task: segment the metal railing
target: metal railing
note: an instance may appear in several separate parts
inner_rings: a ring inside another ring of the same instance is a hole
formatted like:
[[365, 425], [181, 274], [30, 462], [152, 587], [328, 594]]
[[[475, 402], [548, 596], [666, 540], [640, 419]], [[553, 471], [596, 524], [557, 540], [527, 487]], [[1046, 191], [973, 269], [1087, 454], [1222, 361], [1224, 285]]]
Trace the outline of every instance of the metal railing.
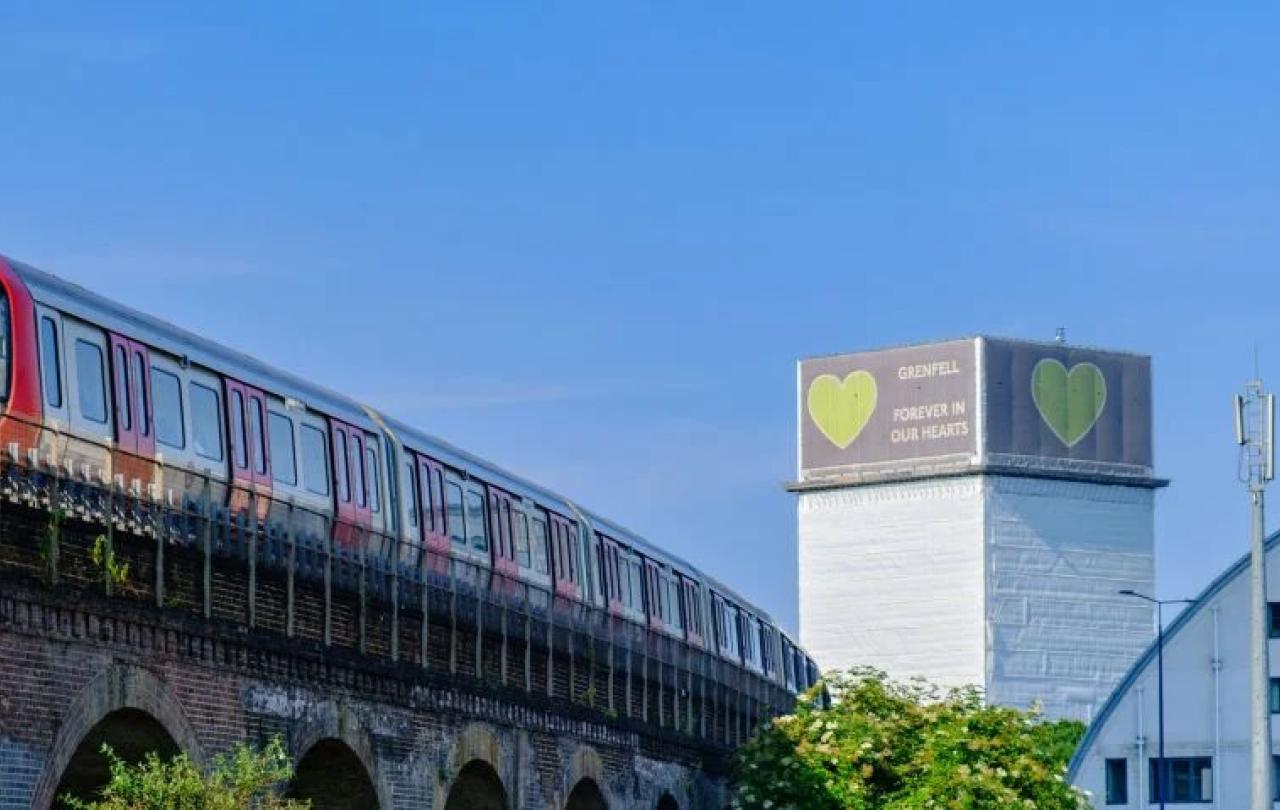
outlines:
[[[294, 637], [300, 629], [297, 609], [303, 589], [319, 596], [323, 603], [322, 645], [350, 647], [371, 656], [370, 626], [387, 639], [381, 656], [426, 670], [445, 669], [451, 675], [487, 679], [486, 664], [496, 658], [500, 686], [592, 708], [606, 718], [628, 718], [700, 741], [729, 745], [743, 742], [758, 718], [788, 710], [794, 697], [775, 681], [677, 638], [527, 581], [499, 574], [485, 566], [437, 552], [395, 534], [335, 523], [331, 515], [278, 496], [249, 489], [202, 472], [165, 467], [97, 442], [6, 416], [0, 423], [0, 497], [49, 513], [50, 525], [41, 555], [49, 584], [59, 584], [60, 526], [70, 520], [99, 528], [108, 555], [122, 542], [153, 548], [155, 580], [149, 587], [157, 606], [166, 607], [165, 554], [179, 554], [199, 561], [201, 612], [206, 619], [215, 615], [214, 572], [229, 567], [246, 578], [243, 622], [259, 627], [258, 602], [263, 580], [284, 584], [284, 635]], [[355, 609], [357, 629], [353, 645], [335, 638], [335, 607]], [[116, 468], [151, 469], [151, 481], [125, 480]], [[104, 574], [103, 587], [111, 596], [113, 579]], [[579, 669], [586, 668], [585, 688]]]

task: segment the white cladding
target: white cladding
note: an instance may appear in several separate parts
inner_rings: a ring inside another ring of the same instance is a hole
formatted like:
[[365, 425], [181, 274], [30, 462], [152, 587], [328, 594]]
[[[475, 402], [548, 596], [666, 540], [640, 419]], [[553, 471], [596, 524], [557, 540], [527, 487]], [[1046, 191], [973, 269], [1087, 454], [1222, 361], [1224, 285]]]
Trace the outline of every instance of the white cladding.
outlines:
[[[1249, 583], [1247, 558], [1240, 561], [1209, 586], [1197, 603], [1167, 628], [1164, 645], [1165, 707], [1165, 753], [1168, 758], [1210, 757], [1210, 771], [1201, 781], [1202, 798], [1218, 808], [1240, 808], [1249, 806], [1250, 751], [1249, 746]], [[1150, 760], [1158, 750], [1157, 658], [1152, 648], [1136, 664], [1091, 727], [1072, 764], [1072, 783], [1089, 791], [1096, 807], [1150, 807]], [[1125, 759], [1127, 801], [1107, 805], [1104, 770], [1106, 759]], [[1280, 556], [1273, 537], [1266, 553], [1270, 599], [1277, 599]], [[1279, 672], [1280, 643], [1272, 639], [1269, 652], [1273, 677]], [[1151, 624], [1154, 616], [1149, 607], [1135, 601], [1134, 610]], [[1273, 723], [1273, 750], [1280, 754], [1280, 727]]]
[[1040, 701], [1049, 716], [1089, 719], [1151, 637], [1151, 622], [1116, 592], [1121, 589], [1150, 590], [1153, 583], [1153, 489], [1042, 478], [974, 475], [799, 493], [800, 627], [802, 643], [823, 669], [868, 665], [900, 678], [922, 677], [944, 686], [974, 684], [984, 687], [993, 702], [1024, 707]]
[[801, 643], [822, 669], [871, 665], [900, 678], [923, 676], [945, 686], [981, 683], [984, 677], [983, 587], [983, 485], [977, 476], [800, 493], [799, 500], [799, 582]]

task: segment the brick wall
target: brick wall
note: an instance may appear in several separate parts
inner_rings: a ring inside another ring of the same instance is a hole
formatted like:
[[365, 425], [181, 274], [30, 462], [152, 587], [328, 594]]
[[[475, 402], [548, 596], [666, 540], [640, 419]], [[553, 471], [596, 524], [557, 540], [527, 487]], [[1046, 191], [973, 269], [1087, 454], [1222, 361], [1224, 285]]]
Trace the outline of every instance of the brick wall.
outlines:
[[[621, 648], [615, 648], [612, 674], [605, 644], [556, 625], [549, 661], [545, 624], [503, 623], [501, 614], [486, 614], [479, 629], [461, 611], [442, 617], [435, 608], [449, 603], [433, 593], [425, 668], [419, 666], [422, 617], [416, 596], [393, 618], [389, 604], [335, 588], [329, 595], [331, 646], [323, 645], [326, 597], [321, 583], [294, 580], [293, 637], [288, 637], [288, 581], [276, 572], [257, 571], [253, 589], [244, 560], [210, 558], [209, 618], [203, 616], [205, 556], [193, 545], [157, 545], [154, 539], [113, 529], [109, 535], [118, 560], [129, 563], [128, 581], [107, 587], [90, 551], [102, 528], [68, 519], [58, 526], [56, 583], [51, 575], [49, 518], [38, 510], [6, 504], [0, 510], [0, 760], [0, 809], [46, 806], [74, 749], [99, 720], [120, 708], [138, 709], [157, 719], [182, 750], [201, 761], [241, 740], [257, 742], [281, 733], [297, 762], [322, 738], [340, 739], [359, 758], [383, 807], [442, 807], [451, 781], [477, 750], [493, 765], [516, 808], [560, 807], [579, 778], [593, 778], [615, 807], [652, 807], [665, 791], [683, 807], [722, 806], [731, 750], [748, 733], [751, 718], [785, 698], [753, 684], [750, 701], [720, 682], [725, 672], [681, 669], [679, 663], [641, 669], [637, 655], [630, 676], [631, 704], [625, 702], [628, 680]], [[677, 678], [694, 690], [679, 699]], [[393, 622], [399, 649], [391, 658]], [[678, 700], [682, 727], [673, 728]], [[251, 589], [255, 624], [248, 624]], [[687, 716], [690, 696], [698, 723]]]

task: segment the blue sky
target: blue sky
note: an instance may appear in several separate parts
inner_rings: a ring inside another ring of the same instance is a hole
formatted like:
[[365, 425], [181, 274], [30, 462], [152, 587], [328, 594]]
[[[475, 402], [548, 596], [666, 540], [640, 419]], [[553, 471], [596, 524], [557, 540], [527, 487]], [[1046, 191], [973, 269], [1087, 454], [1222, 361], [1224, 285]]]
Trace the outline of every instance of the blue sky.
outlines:
[[1272, 310], [1280, 285], [1280, 10], [1274, 4], [1022, 3], [412, 3], [400, 5], [223, 2], [198, 11], [171, 4], [6, 4], [0, 11], [0, 249], [344, 391], [570, 494], [713, 572], [794, 628], [796, 617], [795, 502], [780, 486], [794, 474], [794, 360], [800, 356], [982, 332], [1045, 339], [1065, 325], [1070, 341], [1145, 351], [1154, 355], [1157, 470], [1175, 482], [1158, 497], [1158, 593], [1189, 596], [1247, 547], [1247, 499], [1237, 477], [1228, 398], [1251, 373], [1256, 344], [1263, 374], [1280, 386], [1280, 320]]

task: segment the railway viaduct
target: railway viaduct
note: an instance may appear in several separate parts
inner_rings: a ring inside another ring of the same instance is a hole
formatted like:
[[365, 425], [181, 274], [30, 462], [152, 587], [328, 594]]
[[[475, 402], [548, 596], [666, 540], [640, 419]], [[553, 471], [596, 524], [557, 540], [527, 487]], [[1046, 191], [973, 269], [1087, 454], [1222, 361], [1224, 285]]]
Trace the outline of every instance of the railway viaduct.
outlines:
[[0, 810], [57, 807], [56, 796], [91, 792], [107, 778], [102, 743], [131, 758], [144, 751], [183, 752], [202, 765], [240, 740], [259, 744], [279, 734], [295, 764], [291, 794], [312, 800], [314, 808], [662, 808], [725, 807], [730, 756], [760, 719], [787, 709], [793, 698], [778, 686], [677, 642], [582, 607], [484, 580], [488, 573], [444, 567], [406, 579], [404, 566], [379, 562], [365, 550], [344, 550], [329, 537], [316, 543], [242, 512], [161, 504], [124, 489], [18, 459], [12, 450], [0, 470]]

